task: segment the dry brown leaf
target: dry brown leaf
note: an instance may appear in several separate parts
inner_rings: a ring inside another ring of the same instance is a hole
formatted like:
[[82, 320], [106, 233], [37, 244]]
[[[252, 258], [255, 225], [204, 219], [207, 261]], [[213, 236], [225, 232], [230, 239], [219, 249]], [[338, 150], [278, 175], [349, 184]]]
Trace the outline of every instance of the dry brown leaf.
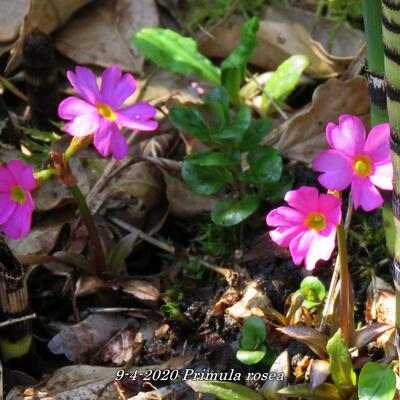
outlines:
[[28, 11], [29, 7], [29, 0], [15, 0], [11, 1], [0, 1], [0, 43], [9, 43], [17, 39], [19, 32], [20, 26], [24, 18]]
[[378, 344], [385, 347], [393, 341], [394, 345], [395, 336], [394, 334], [395, 329], [396, 307], [396, 297], [395, 292], [391, 286], [380, 278], [375, 276], [370, 285], [367, 292], [367, 297], [365, 313], [365, 318], [366, 322], [376, 322], [390, 325], [392, 328], [381, 335], [377, 340]]
[[52, 338], [48, 344], [49, 350], [55, 354], [64, 354], [71, 362], [89, 363], [93, 357], [99, 350], [116, 332], [124, 327], [127, 323], [127, 319], [117, 315], [109, 315], [95, 314], [74, 325], [66, 326], [56, 335]]
[[[284, 61], [291, 56], [297, 54], [304, 54], [310, 59], [310, 67], [305, 71], [308, 75], [318, 78], [326, 78], [336, 76], [345, 70], [359, 50], [363, 42], [363, 33], [354, 29], [350, 30], [343, 29], [338, 31], [331, 54], [326, 50], [329, 38], [329, 31], [334, 27], [334, 23], [325, 19], [321, 18], [313, 30], [316, 15], [294, 7], [287, 8], [277, 6], [268, 8], [266, 15], [260, 20], [260, 28], [258, 32], [259, 46], [253, 53], [250, 62], [265, 70], [274, 70]], [[203, 53], [210, 57], [225, 58], [239, 43], [239, 32], [243, 22], [241, 21], [231, 26], [218, 28], [213, 34], [213, 38], [208, 39], [201, 44], [200, 48]]]
[[232, 306], [226, 309], [225, 312], [230, 316], [238, 320], [246, 319], [252, 316], [264, 316], [267, 312], [272, 306], [271, 302], [266, 293], [264, 293], [253, 281], [245, 290], [242, 299]]
[[169, 209], [171, 214], [179, 218], [191, 217], [205, 213], [210, 212], [217, 199], [215, 196], [201, 196], [196, 194], [189, 190], [185, 184], [179, 179], [171, 175], [164, 170], [162, 170], [166, 187], [166, 193], [169, 204]]
[[41, 221], [33, 227], [26, 237], [16, 240], [10, 240], [8, 243], [9, 246], [16, 255], [46, 255], [50, 254], [61, 231], [61, 230], [65, 224], [71, 221], [74, 216], [71, 212], [64, 212], [53, 215]]
[[159, 289], [149, 282], [142, 280], [138, 280], [132, 279], [134, 280], [127, 280], [121, 281], [121, 287], [124, 292], [131, 295], [136, 298], [140, 300], [145, 301], [158, 302], [160, 294]]
[[[116, 367], [101, 367], [85, 365], [75, 365], [61, 368], [56, 370], [46, 383], [40, 384], [38, 388], [29, 388], [30, 392], [38, 396], [40, 390], [41, 398], [48, 400], [116, 400], [121, 398], [116, 391], [112, 384], [115, 380], [116, 374]], [[133, 367], [130, 372], [137, 370], [139, 373], [143, 373], [147, 370], [181, 369], [188, 365], [194, 357], [188, 354], [170, 359], [162, 364], [156, 365], [144, 366], [139, 368]], [[22, 387], [16, 387], [10, 391], [5, 400], [28, 400], [24, 394], [26, 388]], [[43, 397], [43, 393], [47, 393], [47, 397]]]
[[326, 344], [327, 346], [328, 337], [315, 329], [310, 327], [302, 326], [287, 326], [283, 327], [275, 328], [281, 332], [296, 340], [305, 344], [321, 358], [326, 360], [327, 356]]
[[123, 69], [138, 73], [142, 73], [144, 58], [132, 43], [131, 37], [145, 27], [156, 27], [159, 23], [157, 9], [153, 0], [120, 0], [116, 1], [100, 0], [81, 12], [61, 31], [55, 36], [55, 46], [59, 51], [79, 64], [93, 64], [105, 67], [117, 65]]
[[[10, 19], [15, 16], [14, 24], [12, 24], [12, 28], [8, 28], [9, 33], [16, 27], [20, 27], [20, 34], [18, 39], [15, 43], [15, 47], [13, 48], [11, 57], [6, 67], [6, 73], [10, 73], [20, 65], [22, 61], [22, 45], [25, 34], [30, 33], [33, 29], [37, 28], [46, 33], [49, 34], [62, 26], [77, 10], [91, 2], [93, 0], [54, 0], [50, 1], [46, 0], [28, 0], [24, 6], [20, 0], [16, 1], [2, 2], [3, 3], [9, 3], [5, 11], [10, 15], [5, 14], [4, 18]], [[16, 11], [17, 4], [20, 4], [24, 11]], [[0, 15], [2, 15], [1, 10], [0, 8]]]
[[262, 144], [273, 144], [282, 155], [290, 159], [306, 162], [311, 162], [315, 156], [328, 147], [325, 135], [325, 128], [328, 122], [338, 123], [338, 117], [342, 114], [347, 114], [365, 116], [368, 114], [370, 105], [366, 81], [363, 77], [356, 77], [347, 81], [343, 81], [333, 78], [318, 87], [314, 92], [311, 104], [308, 105], [295, 114], [288, 120], [266, 137]]
[[126, 363], [131, 360], [133, 355], [140, 349], [142, 345], [142, 341], [139, 342], [136, 340], [137, 336], [137, 329], [132, 327], [128, 327], [119, 333], [113, 338], [107, 344], [101, 351], [99, 357], [103, 362], [111, 362], [115, 365], [122, 365]]
[[328, 361], [324, 360], [320, 360], [316, 359], [311, 361], [310, 370], [310, 382], [311, 390], [313, 391], [320, 385], [326, 381], [330, 374], [330, 366]]
[[[51, 400], [117, 400], [118, 396], [112, 382], [115, 380], [116, 368], [90, 366], [88, 365], [75, 365], [61, 368], [55, 371], [46, 384], [36, 388], [28, 389], [39, 398], [39, 390], [42, 396], [47, 394], [46, 399]], [[28, 398], [24, 394], [26, 388], [22, 387], [16, 387], [10, 391], [5, 400], [22, 400]]]

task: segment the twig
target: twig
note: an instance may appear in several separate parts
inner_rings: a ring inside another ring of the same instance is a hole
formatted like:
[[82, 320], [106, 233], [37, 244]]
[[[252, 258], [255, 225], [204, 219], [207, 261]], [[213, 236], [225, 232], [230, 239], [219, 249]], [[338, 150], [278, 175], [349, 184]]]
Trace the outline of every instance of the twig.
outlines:
[[22, 317], [10, 319], [6, 321], [0, 323], [0, 329], [4, 327], [22, 322], [33, 319], [34, 319], [38, 316], [34, 313], [23, 317]]
[[175, 254], [175, 248], [172, 246], [170, 246], [159, 240], [158, 240], [142, 231], [120, 219], [116, 217], [110, 217], [109, 220], [110, 220], [122, 228], [123, 228], [132, 233], [135, 233], [141, 239], [167, 252], [171, 254]]
[[203, 41], [208, 37], [210, 37], [215, 40], [215, 39], [212, 34], [214, 32], [220, 27], [225, 24], [225, 23], [231, 16], [235, 11], [240, 2], [240, 0], [235, 0], [225, 15], [211, 27], [208, 31], [204, 28], [200, 26], [201, 32], [202, 30], [203, 35], [199, 35], [198, 39], [197, 39], [200, 44]]
[[288, 120], [289, 118], [288, 116], [283, 110], [275, 101], [271, 96], [258, 81], [256, 77], [250, 72], [248, 70], [248, 74], [251, 80], [255, 82], [257, 86], [268, 99], [271, 103], [275, 109], [281, 116], [284, 120]]
[[[325, 329], [326, 324], [330, 308], [334, 299], [335, 290], [338, 280], [340, 270], [340, 266], [339, 257], [337, 257], [328, 293], [323, 312], [321, 322], [318, 330], [322, 333]], [[345, 219], [345, 223], [344, 227], [346, 236], [347, 237], [350, 226], [353, 210], [353, 203], [351, 197], [349, 197], [347, 210]]]
[[[141, 239], [171, 254], [175, 255], [176, 251], [174, 247], [166, 244], [163, 242], [151, 236], [131, 225], [120, 219], [116, 217], [109, 217], [108, 219], [113, 222], [117, 225], [126, 230], [132, 233], [135, 233]], [[222, 274], [228, 282], [230, 284], [235, 281], [236, 277], [235, 276], [236, 273], [229, 269], [217, 266], [209, 263], [203, 260], [198, 260], [202, 266], [215, 272]], [[190, 255], [188, 260], [193, 260], [196, 258]]]

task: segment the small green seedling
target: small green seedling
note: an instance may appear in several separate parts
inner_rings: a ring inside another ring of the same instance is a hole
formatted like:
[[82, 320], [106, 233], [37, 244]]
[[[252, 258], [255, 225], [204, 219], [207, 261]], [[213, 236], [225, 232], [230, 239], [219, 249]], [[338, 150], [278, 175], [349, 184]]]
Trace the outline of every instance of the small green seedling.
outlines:
[[273, 349], [267, 340], [267, 333], [264, 321], [259, 317], [251, 317], [244, 322], [242, 333], [242, 336], [240, 340], [240, 347], [236, 354], [237, 359], [244, 364], [249, 365], [253, 365], [262, 361], [267, 365], [272, 365], [275, 358], [275, 354]]
[[302, 280], [300, 285], [300, 289], [295, 292], [294, 295], [303, 295], [304, 299], [302, 305], [304, 308], [310, 309], [318, 306], [322, 304], [326, 296], [326, 290], [324, 284], [317, 278], [312, 276], [308, 276]]

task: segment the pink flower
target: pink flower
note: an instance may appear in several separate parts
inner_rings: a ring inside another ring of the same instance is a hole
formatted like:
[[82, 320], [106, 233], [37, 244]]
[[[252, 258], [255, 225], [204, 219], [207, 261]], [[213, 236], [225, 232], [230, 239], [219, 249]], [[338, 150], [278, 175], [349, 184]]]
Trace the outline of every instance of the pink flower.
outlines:
[[323, 172], [318, 179], [321, 185], [328, 189], [342, 191], [351, 184], [351, 193], [356, 210], [360, 206], [366, 211], [374, 210], [383, 204], [383, 199], [376, 187], [387, 190], [392, 190], [393, 169], [390, 157], [390, 126], [386, 123], [373, 127], [366, 140], [365, 128], [360, 118], [348, 115], [342, 115], [339, 119], [339, 126], [329, 122], [326, 128], [326, 136], [331, 149], [324, 151], [313, 160], [313, 167], [316, 171]]
[[330, 194], [319, 194], [317, 189], [313, 187], [303, 186], [298, 189], [290, 191], [285, 195], [285, 200], [290, 207], [285, 206], [279, 207], [271, 211], [266, 217], [266, 221], [269, 226], [277, 228], [269, 233], [272, 240], [282, 247], [289, 247], [294, 263], [299, 266], [305, 259], [305, 265], [308, 270], [314, 269], [316, 262], [321, 259], [326, 261], [330, 258], [335, 246], [336, 225], [340, 223], [341, 217], [341, 208], [342, 200]]
[[36, 184], [33, 174], [33, 167], [19, 160], [11, 160], [5, 167], [0, 165], [0, 225], [2, 225], [3, 231], [6, 235], [12, 239], [18, 239], [26, 235], [30, 230], [32, 213], [34, 209], [34, 204], [30, 192], [35, 188]]
[[94, 133], [94, 146], [103, 157], [107, 157], [111, 153], [115, 159], [121, 160], [127, 155], [128, 149], [127, 143], [118, 126], [120, 125], [131, 130], [148, 131], [155, 130], [158, 126], [157, 122], [151, 119], [157, 114], [155, 108], [148, 103], [140, 102], [120, 109], [122, 103], [136, 91], [136, 82], [132, 75], [127, 73], [123, 75], [121, 70], [117, 67], [110, 67], [105, 69], [102, 74], [101, 88], [98, 87], [94, 73], [88, 68], [77, 66], [75, 72], [68, 71], [67, 76], [71, 84], [82, 98], [68, 97], [60, 103], [58, 111], [60, 117], [70, 121], [65, 126], [65, 130], [72, 136], [84, 137]]

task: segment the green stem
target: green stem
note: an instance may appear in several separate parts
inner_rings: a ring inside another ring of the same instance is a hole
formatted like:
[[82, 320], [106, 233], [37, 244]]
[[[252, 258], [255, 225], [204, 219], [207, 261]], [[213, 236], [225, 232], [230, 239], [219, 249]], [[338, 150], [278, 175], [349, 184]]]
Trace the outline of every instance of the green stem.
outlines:
[[94, 219], [89, 209], [84, 196], [78, 186], [67, 186], [73, 196], [76, 203], [80, 211], [81, 216], [86, 226], [88, 233], [92, 249], [93, 256], [95, 264], [95, 268], [99, 276], [106, 271], [106, 262], [104, 253]]
[[348, 265], [346, 238], [344, 226], [342, 221], [337, 227], [338, 254], [340, 266], [340, 310], [341, 314], [340, 319], [342, 333], [348, 345], [349, 344], [350, 338], [350, 323], [351, 325], [350, 316], [350, 281]]

